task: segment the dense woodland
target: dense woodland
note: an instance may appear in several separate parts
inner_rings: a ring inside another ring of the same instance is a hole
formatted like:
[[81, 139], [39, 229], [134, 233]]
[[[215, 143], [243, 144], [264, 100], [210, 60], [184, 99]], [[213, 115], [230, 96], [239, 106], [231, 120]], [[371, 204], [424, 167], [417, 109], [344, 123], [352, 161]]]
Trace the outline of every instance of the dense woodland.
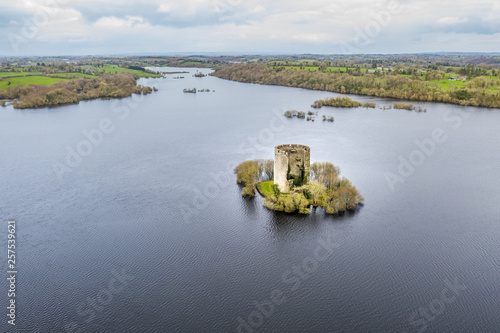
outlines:
[[[336, 92], [384, 97], [416, 101], [441, 102], [465, 105], [492, 107], [500, 107], [500, 93], [497, 88], [500, 84], [500, 80], [495, 78], [488, 78], [483, 76], [470, 79], [461, 87], [451, 90], [445, 88], [437, 82], [432, 81], [437, 76], [442, 78], [444, 73], [428, 69], [424, 75], [401, 75], [398, 69], [391, 73], [370, 73], [354, 68], [350, 71], [341, 72], [315, 71], [308, 71], [304, 69], [296, 69], [278, 65], [259, 63], [238, 63], [220, 66], [212, 75], [222, 78], [236, 81], [272, 85], [278, 85]], [[467, 67], [472, 71], [472, 65]]]

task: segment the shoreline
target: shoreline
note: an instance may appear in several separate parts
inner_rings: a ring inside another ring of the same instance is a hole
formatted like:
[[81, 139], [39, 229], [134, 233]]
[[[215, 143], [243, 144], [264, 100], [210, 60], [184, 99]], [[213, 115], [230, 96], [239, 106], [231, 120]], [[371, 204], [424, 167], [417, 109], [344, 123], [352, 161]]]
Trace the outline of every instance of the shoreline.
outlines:
[[[280, 80], [280, 75], [270, 75], [266, 77], [264, 73], [256, 73], [256, 70], [251, 73], [250, 76], [241, 74], [240, 69], [236, 69], [228, 73], [221, 73], [221, 70], [228, 67], [227, 65], [215, 69], [210, 75], [222, 79], [237, 82], [272, 86], [276, 86], [307, 89], [305, 90], [322, 91], [336, 93], [340, 95], [366, 96], [391, 99], [398, 102], [403, 101], [429, 103], [440, 103], [467, 107], [467, 106], [484, 108], [489, 109], [500, 109], [500, 101], [498, 97], [500, 93], [494, 94], [489, 94], [488, 97], [494, 98], [496, 104], [494, 106], [484, 105], [472, 99], [468, 100], [461, 100], [449, 98], [449, 100], [432, 100], [417, 98], [413, 98], [405, 96], [401, 98], [391, 95], [397, 92], [393, 89], [383, 90], [382, 92], [378, 91], [376, 92], [384, 95], [372, 93], [362, 93], [358, 91], [354, 91], [350, 90], [345, 92], [338, 91], [334, 89], [308, 87], [295, 84], [275, 82], [271, 83], [261, 82], [265, 79], [270, 79], [275, 81]], [[481, 95], [486, 94], [486, 90], [484, 89], [476, 92], [476, 96]], [[312, 77], [311, 73], [317, 73], [315, 72], [305, 72], [300, 74], [309, 75], [311, 79]], [[427, 81], [416, 81], [415, 84], [422, 84]], [[450, 95], [450, 92], [439, 91], [439, 93], [446, 94]], [[362, 90], [367, 90], [370, 88], [362, 88]], [[323, 83], [324, 87], [327, 83]]]
[[157, 90], [157, 87], [144, 86], [137, 83], [139, 78], [134, 77], [130, 74], [110, 74], [94, 78], [81, 78], [58, 82], [48, 86], [33, 84], [13, 87], [4, 92], [0, 92], [0, 101], [3, 107], [11, 106], [15, 109], [37, 109], [57, 107], [71, 105], [76, 105], [83, 101], [103, 99], [118, 99], [130, 97], [134, 94], [147, 95]]

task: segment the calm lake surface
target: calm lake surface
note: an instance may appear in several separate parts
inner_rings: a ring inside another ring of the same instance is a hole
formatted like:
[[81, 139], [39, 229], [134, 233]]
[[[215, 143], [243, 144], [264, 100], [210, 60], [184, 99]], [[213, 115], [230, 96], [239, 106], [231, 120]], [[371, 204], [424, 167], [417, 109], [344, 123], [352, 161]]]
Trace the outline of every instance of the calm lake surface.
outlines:
[[[140, 83], [160, 89], [151, 95], [120, 100], [97, 100], [64, 107], [29, 110], [0, 109], [0, 166], [1, 266], [5, 276], [7, 220], [17, 221], [17, 331], [6, 324], [7, 297], [1, 296], [3, 332], [295, 332], [500, 332], [500, 153], [500, 110], [438, 104], [414, 103], [428, 109], [426, 114], [401, 110], [321, 108], [316, 122], [282, 117], [284, 110], [308, 111], [313, 101], [337, 94], [293, 88], [236, 83], [212, 77], [194, 78], [195, 69], [181, 69], [191, 73], [166, 75], [166, 79], [141, 79]], [[365, 197], [365, 205], [355, 212], [331, 217], [318, 210], [309, 216], [289, 215], [266, 210], [260, 197], [243, 200], [230, 165], [254, 158], [273, 158], [274, 146], [285, 143], [305, 144], [311, 147], [311, 161], [335, 162]], [[354, 96], [357, 101], [374, 101], [380, 106], [393, 104], [391, 100]], [[194, 87], [216, 91], [187, 94], [181, 90]], [[335, 123], [321, 122], [321, 114], [335, 116]], [[67, 159], [70, 150], [84, 152], [80, 156]], [[402, 167], [402, 160], [412, 160], [417, 166]], [[108, 133], [95, 134], [101, 123]], [[91, 145], [84, 132], [95, 133]], [[4, 278], [2, 295], [8, 286]], [[315, 259], [321, 250], [322, 262]]]

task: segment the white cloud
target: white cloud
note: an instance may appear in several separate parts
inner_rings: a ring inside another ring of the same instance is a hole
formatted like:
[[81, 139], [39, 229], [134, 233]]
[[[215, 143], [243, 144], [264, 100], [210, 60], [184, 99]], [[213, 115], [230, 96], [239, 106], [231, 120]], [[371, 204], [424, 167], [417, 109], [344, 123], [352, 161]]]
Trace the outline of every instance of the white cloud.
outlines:
[[266, 8], [260, 5], [258, 5], [254, 7], [249, 11], [252, 13], [262, 13], [266, 11]]
[[171, 5], [164, 3], [165, 4], [160, 4], [160, 5], [157, 11], [163, 13], [168, 13], [172, 11], [172, 9]]
[[438, 25], [439, 24], [446, 25], [463, 23], [468, 22], [468, 18], [450, 17], [443, 17], [437, 20]]
[[210, 10], [208, 11], [213, 11], [217, 6], [219, 2], [223, 4], [227, 3], [227, 0], [186, 0], [180, 1], [166, 0], [162, 0], [158, 5], [157, 11], [163, 13], [170, 13], [175, 12], [179, 13], [190, 14], [196, 12]]
[[297, 34], [292, 37], [293, 39], [298, 41], [313, 42], [317, 43], [318, 42], [327, 42], [331, 38], [329, 35], [325, 34]]
[[145, 23], [143, 18], [139, 16], [128, 16], [124, 19], [112, 16], [110, 17], [103, 17], [94, 23], [94, 26], [100, 28], [105, 28], [118, 29], [136, 27], [140, 28], [144, 28], [149, 27], [149, 24]]

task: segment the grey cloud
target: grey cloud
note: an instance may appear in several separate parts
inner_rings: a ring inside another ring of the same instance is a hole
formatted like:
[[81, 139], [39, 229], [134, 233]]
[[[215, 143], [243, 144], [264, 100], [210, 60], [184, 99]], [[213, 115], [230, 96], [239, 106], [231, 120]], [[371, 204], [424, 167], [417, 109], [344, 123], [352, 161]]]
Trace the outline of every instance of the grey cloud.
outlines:
[[[82, 15], [82, 21], [61, 23], [61, 27], [67, 27], [69, 31], [81, 31], [82, 35], [68, 33], [65, 37], [50, 39], [53, 30], [45, 29], [47, 43], [38, 43], [35, 39], [26, 46], [26, 53], [76, 54], [81, 53], [103, 53], [180, 51], [184, 52], [209, 51], [247, 51], [306, 53], [334, 53], [339, 51], [334, 44], [352, 32], [355, 27], [363, 29], [367, 18], [360, 16], [359, 12], [367, 1], [335, 2], [336, 10], [332, 10], [332, 0], [312, 0], [306, 4], [297, 0], [277, 0], [269, 1], [247, 0], [231, 7], [229, 0], [213, 0], [213, 2], [191, 1], [189, 6], [181, 0], [173, 3], [171, 12], [159, 12], [159, 3], [155, 1], [142, 1], [126, 0], [119, 4], [115, 1], [87, 2], [80, 0], [75, 2], [67, 1], [65, 6], [78, 10]], [[500, 33], [500, 23], [493, 20], [494, 15], [500, 16], [500, 12], [493, 9], [494, 1], [480, 0], [477, 8], [463, 0], [457, 0], [454, 8], [446, 11], [444, 2], [425, 0], [399, 0], [407, 10], [382, 30], [363, 52], [417, 52], [439, 47], [441, 51], [455, 51], [457, 46], [467, 47], [481, 43], [485, 51], [493, 48], [496, 44], [486, 42], [496, 40], [494, 34]], [[31, 18], [32, 14], [19, 10], [12, 3], [0, 5], [0, 39], [6, 40], [8, 32], [15, 32], [22, 28], [23, 20]], [[154, 29], [143, 29], [132, 27], [125, 29], [102, 29], [102, 35], [107, 39], [96, 38], [94, 23], [105, 17], [116, 17], [124, 20], [128, 15], [141, 17]], [[331, 41], [310, 41], [293, 38], [302, 34], [331, 34]], [[468, 19], [467, 23], [441, 24], [436, 21], [442, 16], [455, 16]], [[431, 44], [439, 36], [450, 43]], [[266, 10], [253, 10], [260, 3]], [[132, 36], [137, 42], [132, 45], [128, 42]], [[484, 21], [490, 15], [491, 21]], [[373, 1], [377, 5], [383, 1]], [[17, 25], [8, 22], [17, 21]], [[480, 38], [470, 34], [479, 34]], [[448, 33], [449, 39], [443, 38]]]
[[484, 22], [482, 19], [473, 17], [471, 19], [470, 16], [466, 22], [442, 25], [438, 24], [433, 25], [429, 30], [425, 32], [436, 32], [457, 33], [461, 34], [468, 33], [473, 33], [483, 35], [490, 35], [500, 33], [500, 22]]
[[201, 8], [193, 12], [181, 10], [177, 10], [167, 13], [158, 12], [158, 4], [123, 5], [119, 6], [109, 5], [82, 5], [74, 6], [74, 8], [80, 11], [85, 21], [92, 23], [103, 17], [114, 16], [114, 17], [123, 18], [127, 16], [138, 16], [142, 17], [150, 24], [156, 26], [162, 26], [178, 28], [183, 28], [213, 25], [218, 25], [228, 23], [233, 23], [237, 25], [243, 24], [247, 24], [251, 21], [258, 20], [263, 16], [249, 13], [244, 7], [240, 6], [219, 5], [219, 12], [216, 12], [217, 3], [214, 1], [213, 8]]

